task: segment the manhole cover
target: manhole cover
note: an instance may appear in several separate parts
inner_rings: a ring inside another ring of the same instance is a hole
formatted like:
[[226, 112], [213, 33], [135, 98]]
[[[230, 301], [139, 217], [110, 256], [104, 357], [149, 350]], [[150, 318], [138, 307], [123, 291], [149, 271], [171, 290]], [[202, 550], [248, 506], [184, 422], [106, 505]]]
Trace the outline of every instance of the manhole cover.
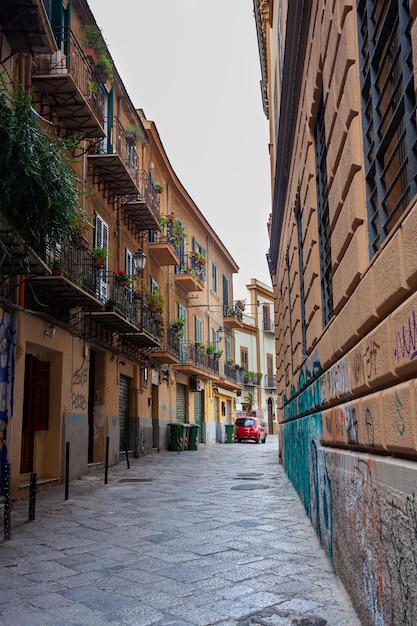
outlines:
[[119, 482], [152, 482], [152, 479], [148, 478], [122, 478], [124, 479], [120, 479]]
[[252, 490], [269, 489], [269, 486], [261, 484], [255, 484], [251, 483], [253, 484], [246, 484], [236, 485], [231, 487], [232, 490]]
[[254, 472], [250, 474], [238, 474], [235, 479], [236, 480], [259, 480], [263, 475], [258, 472]]

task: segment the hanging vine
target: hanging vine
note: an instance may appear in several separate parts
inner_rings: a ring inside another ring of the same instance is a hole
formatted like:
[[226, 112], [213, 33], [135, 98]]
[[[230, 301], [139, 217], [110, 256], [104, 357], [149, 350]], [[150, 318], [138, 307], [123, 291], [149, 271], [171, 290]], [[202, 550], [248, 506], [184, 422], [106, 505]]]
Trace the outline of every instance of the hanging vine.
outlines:
[[4, 91], [0, 95], [0, 210], [11, 228], [20, 234], [30, 246], [35, 248], [44, 243], [47, 237], [50, 244], [60, 241], [71, 233], [75, 217], [80, 211], [78, 181], [64, 153], [68, 148], [67, 142], [56, 137], [51, 137], [44, 132], [33, 114], [30, 99], [20, 85], [16, 85], [16, 95], [5, 89], [4, 81], [0, 75], [0, 88]]

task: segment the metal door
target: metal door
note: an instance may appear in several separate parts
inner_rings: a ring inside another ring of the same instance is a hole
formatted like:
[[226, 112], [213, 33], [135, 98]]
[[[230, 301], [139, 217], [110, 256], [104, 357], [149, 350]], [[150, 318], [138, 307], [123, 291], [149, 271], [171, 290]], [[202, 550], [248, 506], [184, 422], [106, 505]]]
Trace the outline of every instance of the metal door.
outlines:
[[203, 412], [203, 392], [194, 392], [194, 422], [199, 425], [198, 434], [198, 438], [199, 444], [203, 442], [202, 422]]
[[132, 449], [131, 442], [131, 431], [130, 408], [130, 378], [120, 374], [119, 385], [119, 414], [120, 436], [120, 451], [125, 452], [125, 440], [127, 444], [128, 450]]
[[180, 423], [185, 423], [186, 413], [186, 386], [183, 384], [177, 383], [176, 388], [176, 421]]

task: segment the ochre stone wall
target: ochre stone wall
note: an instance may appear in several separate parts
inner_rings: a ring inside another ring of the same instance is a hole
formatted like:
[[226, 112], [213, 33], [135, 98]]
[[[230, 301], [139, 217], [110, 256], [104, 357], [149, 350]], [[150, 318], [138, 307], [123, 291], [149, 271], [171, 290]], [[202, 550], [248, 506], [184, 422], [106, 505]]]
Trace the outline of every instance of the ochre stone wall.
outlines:
[[[375, 258], [369, 256], [358, 50], [356, 2], [312, 1], [312, 7], [291, 158], [288, 164], [288, 185], [274, 284], [276, 294], [277, 352], [281, 457], [326, 550], [352, 598], [364, 625], [393, 626], [417, 623], [417, 597], [412, 581], [417, 577], [417, 510], [414, 496], [417, 489], [417, 257], [417, 212], [414, 200]], [[321, 94], [323, 98], [327, 155], [327, 175], [333, 273], [333, 317], [324, 328], [322, 320], [314, 129]], [[301, 212], [307, 358], [303, 355], [297, 210]], [[413, 1], [410, 8], [417, 16], [417, 2]]]

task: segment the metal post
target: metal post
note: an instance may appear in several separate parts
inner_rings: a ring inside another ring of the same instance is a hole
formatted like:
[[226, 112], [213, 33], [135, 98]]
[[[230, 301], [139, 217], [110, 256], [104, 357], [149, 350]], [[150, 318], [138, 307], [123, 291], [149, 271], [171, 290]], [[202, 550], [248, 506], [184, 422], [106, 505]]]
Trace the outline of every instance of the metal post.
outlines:
[[70, 448], [70, 442], [66, 442], [66, 451], [65, 472], [65, 500], [68, 500], [69, 494], [69, 470]]
[[109, 453], [109, 438], [107, 435], [106, 440], [105, 459], [105, 484], [107, 484], [108, 480], [108, 473]]
[[10, 498], [10, 463], [6, 463], [4, 467], [4, 540], [10, 540], [11, 536], [10, 527], [10, 511], [11, 507]]
[[125, 452], [126, 456], [127, 468], [130, 469], [130, 463], [128, 453], [128, 446], [126, 438], [124, 438], [124, 444]]
[[35, 520], [36, 495], [37, 481], [37, 474], [33, 472], [31, 474], [30, 481], [29, 504], [29, 513], [28, 520], [31, 521]]

